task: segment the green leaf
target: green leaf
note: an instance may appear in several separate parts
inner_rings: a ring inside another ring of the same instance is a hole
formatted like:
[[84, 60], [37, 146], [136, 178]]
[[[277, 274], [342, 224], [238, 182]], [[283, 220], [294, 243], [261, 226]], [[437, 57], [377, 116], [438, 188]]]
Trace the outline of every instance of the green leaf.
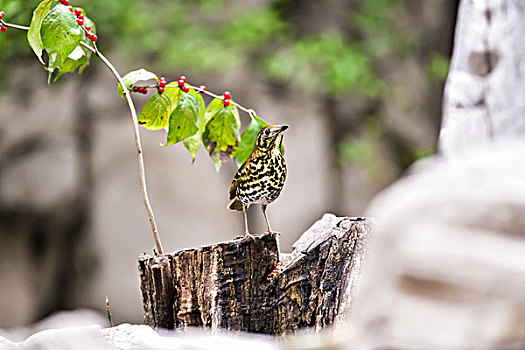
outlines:
[[202, 143], [202, 135], [204, 131], [206, 125], [209, 119], [206, 119], [205, 108], [205, 104], [202, 96], [193, 89], [190, 89], [189, 93], [197, 99], [199, 106], [199, 114], [197, 122], [198, 132], [194, 135], [184, 140], [183, 143], [188, 151], [189, 151], [192, 157], [192, 162], [196, 161], [195, 160], [196, 154]]
[[[222, 165], [222, 160], [230, 158], [231, 156], [237, 149], [239, 144], [239, 127], [238, 120], [232, 108], [223, 106], [219, 109], [213, 108], [214, 113], [207, 124], [203, 136], [203, 141], [215, 165], [217, 171], [219, 171]], [[208, 108], [212, 107], [211, 104]]]
[[[78, 45], [68, 57], [65, 62], [58, 67], [58, 71], [53, 81], [55, 82], [63, 75], [67, 73], [72, 72], [79, 69], [79, 74], [82, 74], [87, 67], [88, 67], [92, 52], [86, 48], [80, 45]], [[91, 26], [91, 32], [96, 34], [96, 27], [94, 22], [87, 16], [82, 8], [76, 7], [81, 10], [84, 16], [84, 26]], [[91, 41], [86, 35], [85, 31], [82, 29], [82, 37], [81, 41], [91, 46]], [[50, 77], [53, 72], [54, 71], [50, 71]]]
[[75, 71], [77, 68], [82, 67], [81, 70], [82, 72], [88, 64], [88, 58], [87, 56], [83, 56], [78, 59], [74, 59], [68, 58], [60, 67], [53, 81], [55, 82], [63, 75], [67, 73]]
[[269, 123], [264, 120], [260, 118], [254, 113], [250, 115], [252, 116], [251, 117], [255, 119], [263, 128], [271, 124], [269, 124]]
[[251, 154], [255, 146], [256, 140], [258, 134], [263, 127], [259, 121], [252, 117], [249, 126], [245, 129], [241, 135], [241, 139], [239, 145], [239, 147], [235, 153], [235, 157], [234, 158], [237, 164], [240, 165], [244, 163], [248, 158]]
[[[130, 90], [132, 89], [133, 85], [140, 81], [156, 80], [159, 78], [155, 74], [144, 69], [140, 69], [127, 73], [122, 79], [127, 89]], [[123, 99], [124, 97], [123, 89], [119, 82], [118, 87], [118, 93]]]
[[181, 88], [167, 88], [163, 94], [156, 94], [151, 97], [143, 108], [138, 118], [138, 124], [150, 130], [157, 130], [166, 128], [169, 126], [170, 116], [173, 111], [177, 106], [182, 93]]
[[[230, 104], [231, 105], [225, 108], [227, 108], [233, 113], [235, 118], [236, 122], [237, 129], [240, 129], [241, 125], [241, 122], [239, 112], [237, 106]], [[232, 101], [233, 103], [233, 100]]]
[[28, 43], [33, 50], [40, 61], [43, 65], [45, 64], [42, 59], [42, 52], [44, 48], [42, 41], [40, 30], [41, 30], [42, 22], [54, 4], [53, 0], [45, 0], [40, 3], [33, 13], [33, 15], [28, 33], [27, 34]]
[[200, 112], [199, 109], [199, 103], [196, 97], [188, 93], [183, 93], [175, 110], [171, 113], [169, 121], [169, 127], [166, 146], [172, 145], [188, 138], [196, 134], [199, 129], [197, 125], [198, 117]]
[[[205, 114], [205, 118], [206, 122], [210, 120], [212, 116], [216, 114], [219, 110], [223, 108], [223, 102], [224, 102], [222, 98], [215, 98], [208, 106], [206, 109]], [[235, 118], [237, 129], [240, 129], [241, 125], [241, 123], [238, 109], [235, 105], [231, 104], [227, 108], [233, 113]]]
[[172, 103], [169, 97], [164, 94], [159, 94], [157, 93], [150, 98], [143, 108], [138, 118], [138, 124], [144, 127], [149, 130], [157, 130], [165, 128], [169, 126], [170, 117], [169, 117], [172, 111]]
[[172, 87], [168, 84], [163, 95], [169, 98], [171, 102], [172, 107], [170, 111], [170, 115], [177, 106], [180, 99], [183, 94], [182, 90], [174, 85], [171, 85]]
[[68, 7], [58, 4], [50, 10], [45, 17], [42, 22], [40, 30], [41, 37], [44, 49], [48, 52], [50, 59], [48, 69], [51, 73], [57, 67], [62, 65], [79, 44], [82, 38], [82, 30], [76, 22], [75, 16], [69, 11]]

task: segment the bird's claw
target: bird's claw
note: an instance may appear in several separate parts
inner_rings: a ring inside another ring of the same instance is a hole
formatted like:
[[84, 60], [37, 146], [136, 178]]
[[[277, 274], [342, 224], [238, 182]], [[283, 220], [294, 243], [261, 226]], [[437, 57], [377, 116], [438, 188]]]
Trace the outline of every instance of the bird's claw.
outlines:
[[247, 232], [246, 231], [244, 238], [249, 238], [255, 240], [257, 236], [256, 234], [251, 234]]

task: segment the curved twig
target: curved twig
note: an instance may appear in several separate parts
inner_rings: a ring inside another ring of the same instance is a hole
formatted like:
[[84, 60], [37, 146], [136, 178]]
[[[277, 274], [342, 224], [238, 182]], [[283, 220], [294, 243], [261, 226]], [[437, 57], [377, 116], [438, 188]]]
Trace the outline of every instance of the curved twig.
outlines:
[[[121, 76], [116, 69], [106, 57], [98, 50], [97, 46], [93, 42], [93, 47], [81, 41], [80, 45], [86, 48], [102, 60], [102, 62], [108, 67], [119, 83], [121, 85], [131, 114], [135, 139], [138, 161], [140, 182], [143, 200], [149, 219], [157, 250], [159, 255], [163, 255], [163, 249], [158, 232], [154, 214], [149, 199], [147, 188], [142, 148], [136, 110], [130, 95], [130, 91], [126, 88]], [[29, 30], [29, 27], [21, 26], [3, 22], [1, 23], [7, 27], [23, 30]]]

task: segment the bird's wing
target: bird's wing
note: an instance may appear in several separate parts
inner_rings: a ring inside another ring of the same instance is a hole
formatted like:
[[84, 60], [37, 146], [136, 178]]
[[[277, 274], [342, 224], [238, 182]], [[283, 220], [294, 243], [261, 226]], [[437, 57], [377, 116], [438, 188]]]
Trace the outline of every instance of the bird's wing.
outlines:
[[236, 192], [239, 180], [247, 167], [248, 167], [249, 162], [249, 158], [239, 169], [235, 175], [232, 181], [229, 191], [229, 199], [231, 200], [235, 198], [236, 194]]
[[236, 175], [232, 181], [229, 191], [229, 197], [230, 201], [232, 198], [233, 200], [236, 195], [237, 183], [238, 178]]

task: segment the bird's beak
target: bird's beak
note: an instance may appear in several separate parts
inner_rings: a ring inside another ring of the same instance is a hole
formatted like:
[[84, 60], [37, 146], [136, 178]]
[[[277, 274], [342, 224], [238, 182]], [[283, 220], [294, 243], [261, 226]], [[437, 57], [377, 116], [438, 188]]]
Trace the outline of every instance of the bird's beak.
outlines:
[[289, 128], [289, 126], [287, 125], [282, 125], [279, 127], [279, 131], [282, 132], [286, 131], [285, 130]]

